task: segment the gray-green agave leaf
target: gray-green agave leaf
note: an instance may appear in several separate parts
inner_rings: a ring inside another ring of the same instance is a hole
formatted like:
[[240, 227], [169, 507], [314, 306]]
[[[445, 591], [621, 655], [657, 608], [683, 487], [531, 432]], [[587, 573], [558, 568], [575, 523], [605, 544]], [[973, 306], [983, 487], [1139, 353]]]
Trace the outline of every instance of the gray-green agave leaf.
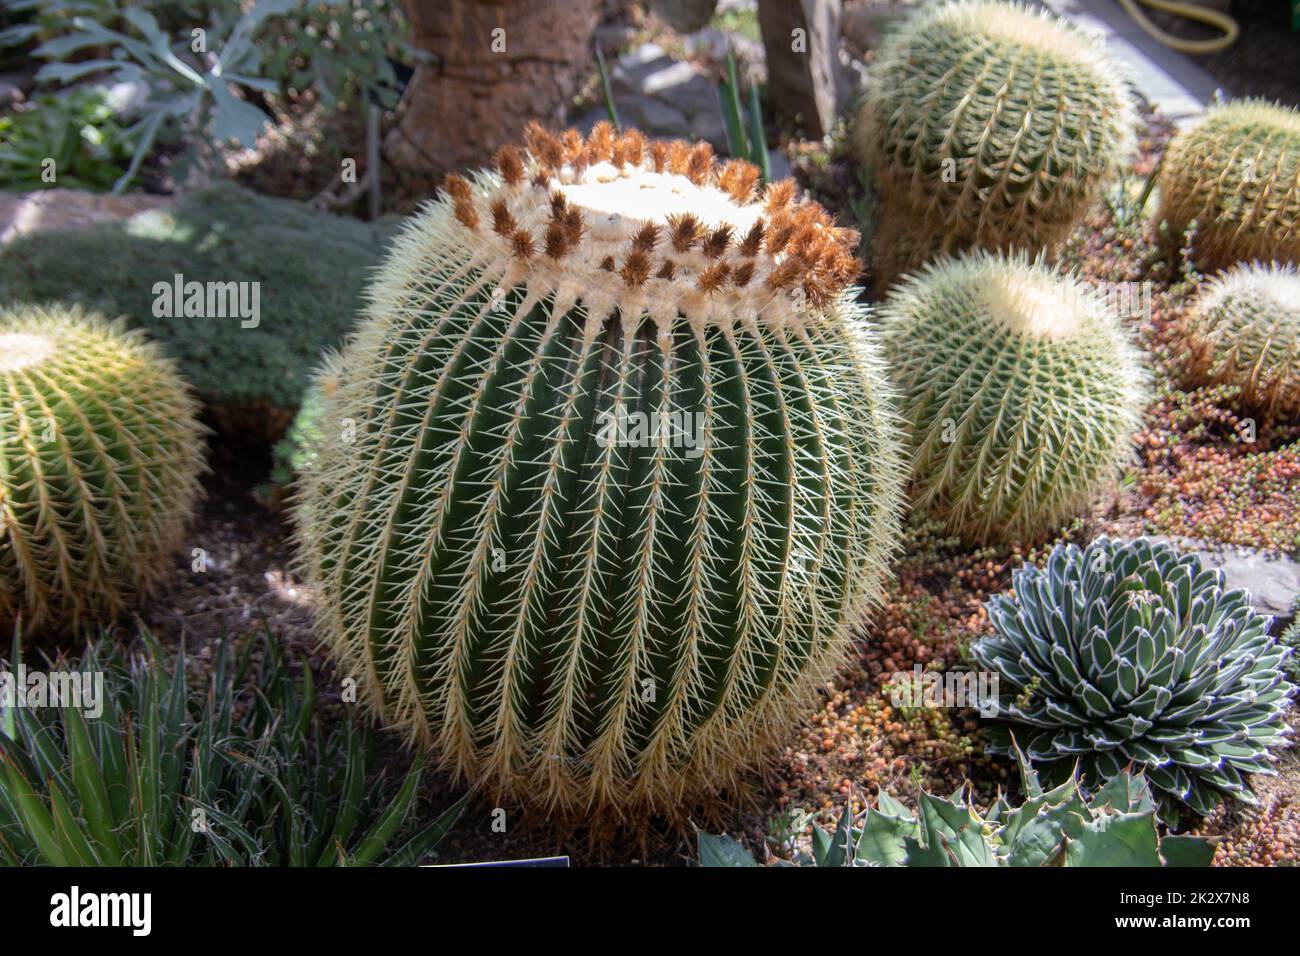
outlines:
[[[1157, 803], [1144, 776], [1122, 772], [1088, 798], [1077, 775], [1046, 791], [1025, 756], [1016, 750], [1022, 770], [1023, 803], [1013, 808], [1001, 794], [987, 813], [981, 814], [971, 801], [964, 786], [947, 799], [921, 793], [916, 815], [882, 790], [876, 805], [856, 817], [846, 807], [833, 833], [814, 825], [810, 853], [797, 850], [792, 861], [776, 860], [778, 865], [830, 867], [857, 866], [969, 867], [1106, 866], [1208, 866], [1215, 850], [1209, 839], [1161, 835], [1157, 822]], [[699, 862], [701, 866], [756, 866], [756, 861], [739, 842], [726, 835], [699, 834]]]

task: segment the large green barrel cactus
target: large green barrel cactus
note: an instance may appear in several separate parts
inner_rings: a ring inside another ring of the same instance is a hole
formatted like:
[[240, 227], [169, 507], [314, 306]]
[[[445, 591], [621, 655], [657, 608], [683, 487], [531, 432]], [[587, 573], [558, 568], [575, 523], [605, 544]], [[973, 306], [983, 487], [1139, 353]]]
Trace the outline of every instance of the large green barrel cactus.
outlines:
[[1269, 414], [1295, 415], [1300, 412], [1300, 270], [1291, 265], [1253, 263], [1236, 267], [1209, 282], [1190, 306], [1185, 324], [1189, 373], [1199, 382], [1240, 386], [1242, 404]]
[[847, 292], [855, 235], [834, 227], [819, 206], [796, 202], [789, 181], [757, 191], [757, 169], [739, 161], [716, 166], [707, 144], [649, 143], [635, 130], [616, 138], [604, 124], [588, 138], [530, 130], [528, 150], [506, 149], [494, 170], [448, 181], [447, 193], [411, 221], [376, 281], [364, 321], [329, 374], [336, 387], [325, 398], [327, 440], [305, 476], [299, 518], [307, 576], [319, 593], [322, 631], [342, 665], [386, 719], [433, 746], [448, 768], [501, 794], [563, 813], [664, 811], [727, 788], [780, 737], [837, 660], [878, 583], [895, 531], [903, 468], [885, 378], [861, 310]]
[[980, 252], [941, 258], [893, 289], [881, 310], [882, 341], [908, 420], [914, 503], [945, 521], [950, 529], [973, 543], [1036, 540], [1081, 511], [1120, 470], [1141, 415], [1147, 379], [1139, 353], [1106, 303], [1090, 286], [1027, 259]]
[[1162, 215], [1179, 234], [1196, 222], [1193, 251], [1198, 263], [1218, 269], [1248, 259], [1289, 261], [1300, 265], [1300, 111], [1249, 98], [1212, 106], [1198, 123], [1174, 137], [1166, 151], [1159, 179], [1162, 201]]
[[915, 15], [881, 46], [858, 118], [855, 140], [861, 160], [872, 170], [882, 199], [880, 236], [875, 249], [877, 278], [886, 284], [931, 256], [974, 247], [1035, 251], [1058, 243], [1079, 222], [1102, 185], [1131, 148], [1135, 121], [1132, 101], [1116, 67], [1086, 34], [1059, 18], [1019, 5], [978, 0], [937, 5]]
[[7, 631], [20, 616], [26, 629], [68, 633], [109, 619], [144, 596], [173, 563], [171, 559], [198, 495], [203, 459], [202, 430], [196, 419], [196, 403], [172, 364], [138, 333], [74, 308], [22, 306], [0, 310], [0, 627]]

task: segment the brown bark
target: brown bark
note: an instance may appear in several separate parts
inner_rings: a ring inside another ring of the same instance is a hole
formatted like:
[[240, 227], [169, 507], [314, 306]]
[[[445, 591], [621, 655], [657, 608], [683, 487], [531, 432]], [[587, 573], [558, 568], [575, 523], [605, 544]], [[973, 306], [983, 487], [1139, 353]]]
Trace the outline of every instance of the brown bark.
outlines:
[[406, 169], [447, 171], [485, 164], [502, 144], [519, 141], [524, 125], [532, 118], [552, 126], [560, 124], [569, 102], [590, 69], [590, 38], [596, 23], [601, 0], [403, 0], [416, 46], [433, 54], [434, 62], [420, 64], [404, 97], [398, 126], [387, 135], [385, 146], [388, 156]]
[[819, 138], [829, 133], [849, 91], [839, 57], [841, 0], [759, 0], [759, 22], [764, 43], [769, 83], [769, 97], [777, 117], [800, 128], [809, 136]]

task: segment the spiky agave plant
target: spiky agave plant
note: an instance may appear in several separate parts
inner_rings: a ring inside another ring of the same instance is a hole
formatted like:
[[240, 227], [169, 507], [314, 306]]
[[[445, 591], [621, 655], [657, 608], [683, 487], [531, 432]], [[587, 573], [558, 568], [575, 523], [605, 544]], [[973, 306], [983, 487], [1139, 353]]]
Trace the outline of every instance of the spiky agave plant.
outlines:
[[27, 630], [75, 631], [102, 618], [113, 617], [148, 593], [165, 572], [198, 496], [204, 449], [195, 400], [172, 363], [138, 333], [75, 307], [20, 305], [0, 311], [0, 628], [8, 629], [20, 615]]
[[1221, 268], [1243, 260], [1279, 260], [1300, 264], [1300, 111], [1255, 99], [1245, 99], [1212, 106], [1198, 123], [1175, 136], [1166, 150], [1159, 178], [1162, 201], [1162, 216], [1179, 235], [1196, 222], [1192, 254], [1204, 266]]
[[893, 290], [880, 310], [882, 341], [908, 423], [914, 502], [973, 543], [1036, 540], [1082, 510], [1119, 471], [1143, 408], [1147, 377], [1138, 352], [1112, 311], [1090, 285], [1024, 257], [975, 252], [937, 260]]
[[717, 165], [707, 144], [651, 143], [634, 130], [617, 137], [603, 123], [587, 138], [529, 128], [527, 150], [504, 149], [494, 171], [448, 180], [447, 193], [411, 222], [372, 289], [368, 314], [333, 371], [338, 387], [326, 401], [326, 433], [355, 422], [355, 441], [326, 443], [305, 479], [299, 518], [308, 576], [321, 594], [321, 627], [346, 673], [358, 676], [372, 705], [416, 739], [430, 741], [449, 768], [496, 791], [561, 813], [666, 811], [729, 786], [778, 739], [840, 654], [878, 579], [895, 535], [902, 466], [887, 386], [871, 335], [845, 286], [856, 273], [853, 233], [835, 228], [818, 205], [797, 202], [789, 180], [756, 193], [757, 169], [741, 161]]
[[[882, 789], [874, 806], [855, 818], [847, 802], [833, 833], [813, 823], [811, 854], [796, 848], [792, 860], [778, 860], [778, 865], [829, 867], [897, 866], [919, 867], [1164, 866], [1209, 866], [1215, 853], [1214, 843], [1202, 837], [1161, 835], [1157, 825], [1157, 807], [1144, 776], [1123, 771], [1092, 795], [1085, 791], [1076, 775], [1045, 791], [1035, 770], [1020, 756], [1022, 803], [1013, 807], [1001, 793], [987, 813], [979, 813], [965, 785], [949, 798], [923, 792], [918, 796], [919, 812], [914, 815], [901, 803]], [[700, 866], [751, 867], [759, 864], [741, 844], [728, 836], [698, 833]]]
[[1101, 537], [1082, 550], [1073, 545], [1057, 546], [1041, 569], [1028, 565], [1014, 574], [1014, 594], [997, 596], [985, 605], [995, 633], [974, 643], [969, 651], [976, 665], [999, 674], [1002, 725], [989, 736], [991, 752], [1012, 753], [1012, 732], [1030, 761], [1042, 763], [1057, 773], [1069, 773], [1077, 761], [1087, 783], [1096, 786], [1121, 774], [1131, 764], [1141, 768], [1162, 799], [1164, 819], [1174, 821], [1181, 802], [1202, 815], [1210, 813], [1224, 795], [1254, 803], [1245, 773], [1272, 773], [1270, 748], [1283, 744], [1290, 731], [1284, 720], [1292, 687], [1280, 668], [1289, 652], [1269, 635], [1270, 619], [1253, 611], [1246, 591], [1226, 589], [1221, 570], [1204, 568], [1196, 554], [1180, 555], [1170, 544], [1142, 539], [1124, 542]]
[[1239, 265], [1211, 280], [1190, 305], [1185, 322], [1188, 373], [1197, 381], [1210, 384], [1229, 384], [1241, 387], [1241, 402], [1270, 414], [1294, 415], [1300, 412], [1300, 271], [1294, 265], [1252, 263]]
[[875, 247], [877, 277], [887, 284], [932, 256], [972, 247], [1035, 252], [1058, 243], [1078, 223], [1103, 184], [1131, 149], [1135, 117], [1132, 100], [1116, 66], [1086, 34], [1060, 18], [1016, 4], [976, 1], [935, 5], [911, 18], [879, 49], [854, 134], [859, 157], [873, 172], [882, 200], [880, 231]]

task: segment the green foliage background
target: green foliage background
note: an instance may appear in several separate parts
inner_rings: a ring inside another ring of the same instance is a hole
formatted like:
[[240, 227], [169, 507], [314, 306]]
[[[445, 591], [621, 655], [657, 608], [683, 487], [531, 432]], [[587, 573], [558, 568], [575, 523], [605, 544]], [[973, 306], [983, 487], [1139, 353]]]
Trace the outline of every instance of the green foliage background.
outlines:
[[[381, 258], [394, 223], [367, 223], [312, 210], [299, 203], [257, 196], [230, 184], [223, 184], [185, 198], [173, 210], [145, 213], [126, 221], [80, 231], [46, 232], [20, 238], [0, 250], [0, 302], [61, 300], [83, 304], [142, 328], [180, 362], [185, 375], [207, 402], [252, 411], [296, 409], [323, 349], [338, 345], [356, 319], [369, 273]], [[260, 281], [261, 326], [245, 330], [238, 319], [156, 318], [153, 313], [154, 285], [179, 273], [188, 281]], [[267, 437], [278, 439], [288, 416]]]

